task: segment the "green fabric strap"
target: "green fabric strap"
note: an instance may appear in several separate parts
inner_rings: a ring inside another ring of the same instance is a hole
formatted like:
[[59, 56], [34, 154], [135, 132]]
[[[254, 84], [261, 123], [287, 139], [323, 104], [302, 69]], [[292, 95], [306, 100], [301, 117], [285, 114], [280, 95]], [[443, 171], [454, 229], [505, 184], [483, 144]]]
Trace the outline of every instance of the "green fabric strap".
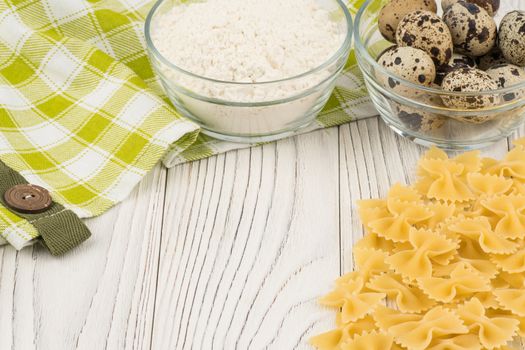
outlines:
[[[91, 233], [82, 221], [75, 214], [58, 203], [53, 202], [52, 206], [46, 211], [42, 213], [34, 214], [21, 213], [17, 211], [9, 209], [18, 216], [25, 219], [34, 226], [42, 238], [44, 246], [49, 250], [52, 255], [61, 255], [77, 246], [90, 237]], [[0, 203], [8, 208], [5, 202], [3, 194], [10, 188], [16, 185], [28, 183], [21, 175], [0, 161]]]

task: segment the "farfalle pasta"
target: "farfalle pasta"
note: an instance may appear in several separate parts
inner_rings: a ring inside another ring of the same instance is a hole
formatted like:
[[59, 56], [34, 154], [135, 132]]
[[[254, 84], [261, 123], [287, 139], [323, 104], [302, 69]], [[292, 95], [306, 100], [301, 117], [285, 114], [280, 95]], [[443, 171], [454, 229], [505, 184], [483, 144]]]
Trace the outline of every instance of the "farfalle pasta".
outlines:
[[394, 344], [393, 341], [393, 336], [387, 333], [373, 331], [369, 333], [364, 333], [356, 336], [347, 342], [343, 345], [342, 349], [347, 350], [386, 350], [393, 349]]
[[481, 157], [478, 151], [467, 152], [453, 158], [437, 148], [428, 149], [419, 162], [417, 172], [418, 180], [412, 185], [395, 184], [383, 199], [366, 199], [358, 202], [358, 212], [365, 229], [365, 236], [354, 245], [354, 271], [339, 278], [333, 291], [321, 299], [321, 304], [336, 308], [336, 328], [311, 339], [312, 345], [321, 350], [401, 349], [414, 350], [479, 350], [486, 349], [503, 350], [512, 349], [509, 344], [519, 336], [525, 336], [525, 139], [519, 139], [514, 148], [501, 160]]
[[521, 181], [525, 181], [525, 149], [523, 145], [519, 145], [515, 148], [513, 150], [509, 151], [502, 161], [498, 162], [499, 161], [491, 159], [484, 160], [485, 163], [482, 172], [488, 174], [492, 174]]
[[519, 321], [513, 318], [505, 317], [488, 317], [484, 307], [480, 301], [474, 296], [472, 299], [459, 306], [456, 310], [456, 312], [463, 321], [470, 331], [478, 335], [481, 345], [490, 349], [508, 344], [516, 334], [518, 330]]
[[491, 218], [495, 219], [494, 225], [494, 232], [503, 237], [510, 239], [523, 239], [525, 236], [525, 195], [508, 195], [504, 196], [498, 196], [481, 201], [481, 205], [494, 215]]
[[387, 333], [392, 335], [397, 343], [409, 349], [421, 350], [427, 348], [433, 339], [452, 334], [465, 334], [469, 331], [455, 312], [441, 306], [437, 306], [422, 314], [414, 314], [392, 313], [390, 310], [385, 312], [385, 308], [378, 308], [374, 314], [374, 318], [380, 329]]
[[420, 287], [431, 299], [444, 303], [449, 303], [455, 300], [470, 296], [476, 292], [485, 292], [491, 290], [490, 280], [478, 273], [471, 267], [465, 263], [461, 262], [456, 264], [456, 266], [449, 274], [441, 276], [432, 276], [419, 279], [418, 283]]
[[512, 254], [493, 254], [491, 258], [492, 262], [500, 269], [505, 272], [512, 273], [521, 273], [525, 272], [525, 242], [521, 242], [520, 246], [516, 252]]
[[[377, 329], [375, 321], [371, 315], [366, 316], [355, 322], [345, 324], [336, 329], [319, 335], [312, 338], [311, 341], [312, 345], [322, 350], [327, 349], [327, 350], [337, 348], [344, 344], [348, 343], [350, 341], [356, 336], [367, 332], [371, 332]], [[342, 323], [339, 319], [337, 323]]]
[[431, 216], [425, 220], [423, 220], [417, 223], [416, 227], [423, 227], [431, 229], [436, 229], [445, 222], [454, 217], [457, 209], [456, 205], [447, 203], [439, 202], [429, 202], [425, 204], [427, 209], [431, 212]]
[[342, 324], [346, 324], [350, 322], [354, 322], [364, 317], [376, 308], [386, 296], [384, 293], [368, 292], [364, 289], [364, 278], [360, 273], [352, 272], [340, 278], [337, 282], [337, 286], [334, 291], [323, 297], [320, 301], [323, 305], [341, 308], [341, 320]]
[[496, 299], [503, 308], [521, 317], [525, 317], [525, 289], [522, 288], [518, 289], [517, 288], [501, 289], [495, 290], [494, 293]]
[[426, 277], [432, 276], [432, 262], [441, 263], [446, 263], [448, 259], [452, 257], [457, 247], [455, 243], [444, 236], [438, 233], [428, 230], [411, 228], [409, 235], [409, 240], [411, 247], [400, 251], [389, 256], [386, 261], [395, 271], [411, 279]]
[[511, 241], [500, 235], [494, 232], [488, 219], [489, 218], [482, 216], [470, 219], [466, 219], [449, 226], [449, 230], [456, 233], [466, 239], [477, 241], [482, 250], [486, 253], [510, 254], [515, 252], [518, 246], [516, 242]]
[[364, 276], [369, 278], [374, 275], [380, 274], [386, 272], [390, 269], [388, 264], [385, 261], [388, 255], [385, 251], [377, 249], [362, 247], [354, 247], [354, 256], [355, 266], [360, 272]]
[[414, 202], [407, 202], [395, 199], [397, 200], [390, 200], [387, 205], [390, 215], [369, 222], [368, 226], [378, 235], [394, 242], [407, 242], [409, 239], [410, 228], [419, 222], [429, 219], [432, 215], [431, 211], [424, 207], [422, 203]]
[[499, 176], [495, 175], [476, 173], [469, 173], [467, 176], [467, 183], [474, 193], [481, 197], [489, 197], [495, 195], [501, 195], [509, 192], [513, 184], [513, 181], [503, 176]]
[[427, 196], [428, 198], [433, 199], [454, 202], [461, 202], [470, 200], [475, 198], [473, 192], [468, 186], [464, 175], [465, 167], [461, 164], [450, 160], [432, 159], [425, 159], [420, 162], [421, 173], [423, 175], [418, 183], [416, 183], [416, 188]]
[[432, 350], [479, 350], [480, 346], [479, 341], [477, 336], [473, 334], [463, 334], [445, 338], [440, 338], [433, 340], [427, 349]]
[[382, 292], [386, 294], [389, 299], [396, 302], [397, 307], [404, 312], [421, 312], [430, 308], [435, 304], [417, 285], [406, 283], [401, 275], [392, 272], [379, 275], [375, 277], [366, 285], [368, 289], [378, 292]]

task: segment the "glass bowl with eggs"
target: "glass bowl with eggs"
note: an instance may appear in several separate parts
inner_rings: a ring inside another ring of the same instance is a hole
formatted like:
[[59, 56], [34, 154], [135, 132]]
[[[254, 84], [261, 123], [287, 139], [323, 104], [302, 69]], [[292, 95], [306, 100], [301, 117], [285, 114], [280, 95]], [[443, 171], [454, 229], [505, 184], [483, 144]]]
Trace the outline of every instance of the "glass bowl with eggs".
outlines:
[[327, 102], [333, 90], [336, 79], [346, 64], [351, 47], [353, 25], [350, 13], [342, 0], [205, 0], [160, 0], [154, 5], [147, 18], [145, 27], [146, 43], [151, 61], [168, 96], [179, 112], [202, 127], [203, 133], [227, 141], [252, 143], [269, 141], [287, 136], [311, 124]]
[[481, 148], [507, 136], [525, 120], [525, 16], [525, 3], [516, 0], [487, 0], [368, 0], [361, 8], [356, 17], [354, 31], [356, 55], [372, 100], [382, 119], [396, 132], [426, 146], [434, 145], [448, 150], [461, 150]]

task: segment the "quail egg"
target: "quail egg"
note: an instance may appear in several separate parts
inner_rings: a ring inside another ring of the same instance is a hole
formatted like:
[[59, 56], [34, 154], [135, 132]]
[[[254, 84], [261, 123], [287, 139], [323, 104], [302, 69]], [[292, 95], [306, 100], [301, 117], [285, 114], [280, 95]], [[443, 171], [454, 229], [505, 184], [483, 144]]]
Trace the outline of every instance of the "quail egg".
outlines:
[[399, 23], [396, 33], [396, 41], [399, 46], [407, 46], [417, 48], [426, 51], [434, 61], [437, 66], [443, 65], [449, 61], [452, 56], [453, 50], [452, 38], [449, 30], [445, 23], [434, 13], [427, 11], [415, 11], [406, 15]]
[[[425, 51], [410, 47], [398, 47], [394, 49], [386, 51], [379, 59], [379, 63], [388, 71], [399, 77], [409, 81], [415, 84], [430, 86], [434, 80], [436, 73], [435, 66], [430, 56]], [[406, 96], [412, 96], [417, 94], [414, 90], [408, 87], [403, 83], [392, 77], [381, 77], [384, 85], [397, 92]]]
[[[489, 15], [494, 16], [499, 9], [500, 5], [500, 0], [464, 0], [467, 2], [475, 4], [485, 9], [489, 14]], [[444, 12], [451, 6], [456, 3], [460, 1], [461, 0], [442, 0], [441, 3], [442, 8]]]
[[399, 47], [396, 45], [392, 45], [381, 51], [377, 56], [377, 61], [384, 55], [390, 51], [397, 49]]
[[525, 11], [513, 11], [504, 16], [500, 25], [499, 38], [499, 46], [504, 56], [508, 62], [522, 67], [525, 66]]
[[478, 68], [482, 70], [486, 70], [496, 65], [503, 64], [507, 63], [507, 62], [501, 51], [498, 46], [495, 46], [490, 52], [483, 56], [478, 57], [477, 56], [476, 61]]
[[[483, 71], [473, 68], [460, 68], [449, 73], [444, 79], [442, 85], [443, 90], [454, 93], [459, 92], [480, 92], [496, 90], [498, 87], [497, 83], [492, 79], [490, 75]], [[442, 96], [443, 101], [446, 106], [450, 108], [465, 109], [480, 109], [495, 106], [500, 102], [498, 95], [485, 94], [477, 96], [469, 94], [465, 96], [451, 94]], [[460, 120], [473, 123], [481, 123], [490, 119], [486, 116], [480, 115], [477, 117], [461, 117]]]
[[[508, 64], [502, 64], [491, 67], [487, 72], [497, 84], [499, 88], [505, 88], [509, 87], [525, 82], [525, 71], [520, 67], [514, 65]], [[525, 91], [521, 90], [518, 90], [514, 92], [505, 93], [502, 98], [505, 102], [509, 102], [518, 98], [523, 98]]]
[[381, 9], [378, 19], [378, 24], [379, 30], [384, 37], [391, 42], [395, 42], [395, 34], [400, 20], [407, 14], [416, 10], [427, 10], [435, 13], [437, 10], [437, 6], [435, 0], [392, 0]]
[[[422, 109], [408, 106], [393, 102], [394, 111], [401, 123], [410, 130], [418, 132], [429, 133], [440, 129], [444, 124], [446, 120], [445, 116], [440, 115], [426, 111]], [[433, 106], [437, 105], [430, 98], [426, 99], [422, 97], [421, 102]]]
[[449, 73], [456, 69], [468, 67], [476, 69], [477, 65], [474, 59], [468, 56], [460, 54], [454, 53], [452, 57], [448, 63], [437, 68], [435, 83], [440, 86], [445, 76]]
[[489, 15], [487, 11], [477, 5], [463, 1], [459, 1], [448, 8], [443, 17], [444, 21], [450, 29], [454, 45], [457, 51], [472, 56], [481, 56], [486, 54], [496, 45], [497, 35], [497, 26], [493, 18]]

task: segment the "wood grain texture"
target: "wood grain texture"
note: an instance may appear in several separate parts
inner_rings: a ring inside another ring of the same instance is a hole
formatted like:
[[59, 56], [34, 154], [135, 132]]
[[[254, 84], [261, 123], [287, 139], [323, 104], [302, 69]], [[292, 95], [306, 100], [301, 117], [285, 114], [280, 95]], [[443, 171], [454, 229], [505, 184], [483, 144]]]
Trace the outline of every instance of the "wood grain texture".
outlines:
[[86, 221], [94, 236], [77, 249], [60, 258], [52, 257], [40, 245], [17, 252], [9, 247], [0, 247], [0, 349], [50, 349], [54, 350], [69, 349], [149, 349], [157, 272], [166, 170], [158, 166], [133, 192], [127, 200], [100, 217]]
[[307, 340], [310, 336], [330, 327], [332, 323], [331, 313], [317, 306], [316, 298], [327, 291], [331, 283], [339, 274], [338, 179], [338, 140], [337, 129], [330, 129], [252, 149], [233, 152], [170, 170], [166, 195], [168, 199], [163, 232], [153, 342], [153, 349], [308, 349]]
[[[158, 167], [126, 201], [101, 217], [87, 221], [95, 236], [80, 248], [59, 259], [53, 258], [37, 246], [18, 253], [9, 248], [0, 248], [0, 349], [309, 349], [307, 338], [333, 327], [334, 313], [317, 305], [317, 298], [329, 290], [338, 274], [352, 269], [351, 247], [362, 234], [362, 227], [355, 213], [355, 200], [383, 196], [395, 182], [409, 183], [414, 180], [415, 165], [424, 149], [394, 134], [377, 117], [247, 150], [238, 151], [179, 166], [167, 172]], [[510, 141], [504, 140], [482, 153], [500, 158], [507, 150]], [[525, 136], [525, 127], [518, 133]]]

